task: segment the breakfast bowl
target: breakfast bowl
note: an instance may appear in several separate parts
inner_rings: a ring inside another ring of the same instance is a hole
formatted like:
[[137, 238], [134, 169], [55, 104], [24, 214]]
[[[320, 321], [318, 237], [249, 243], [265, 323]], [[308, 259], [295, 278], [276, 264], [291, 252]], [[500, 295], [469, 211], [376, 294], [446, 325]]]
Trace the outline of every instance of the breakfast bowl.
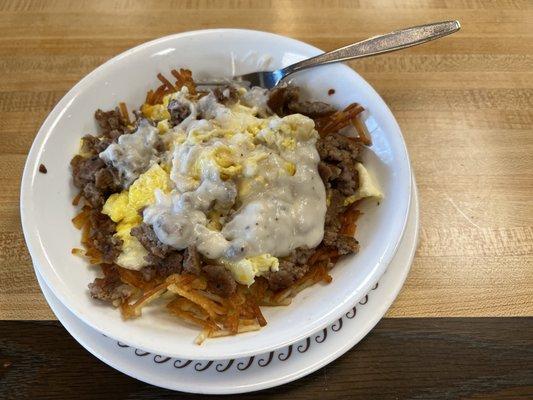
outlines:
[[270, 33], [244, 30], [220, 29], [189, 32], [165, 37], [140, 45], [113, 58], [86, 76], [63, 97], [46, 119], [35, 138], [24, 169], [21, 191], [21, 216], [24, 235], [36, 269], [57, 298], [81, 320], [96, 330], [125, 344], [156, 354], [185, 359], [204, 360], [230, 359], [264, 353], [293, 343], [328, 325], [367, 293], [376, 283], [387, 267], [395, 253], [405, 228], [411, 199], [411, 171], [407, 150], [398, 125], [385, 103], [366, 81], [350, 68], [341, 64], [328, 65], [296, 74], [292, 81], [301, 88], [306, 98], [326, 102], [338, 108], [357, 102], [366, 108], [365, 122], [374, 143], [362, 155], [362, 161], [379, 185], [384, 196], [382, 200], [368, 199], [362, 201], [359, 208], [362, 214], [357, 223], [357, 238], [360, 244], [359, 253], [341, 259], [331, 271], [332, 283], [318, 284], [304, 290], [287, 307], [265, 307], [263, 311], [268, 324], [258, 331], [209, 340], [200, 345], [194, 343], [199, 331], [154, 307], [143, 310], [142, 317], [125, 321], [117, 310], [90, 297], [87, 286], [99, 273], [82, 258], [72, 254], [72, 249], [79, 247], [80, 233], [70, 221], [80, 211], [71, 203], [77, 192], [72, 183], [69, 164], [71, 158], [78, 150], [81, 136], [97, 131], [92, 112], [99, 108], [112, 109], [121, 101], [133, 108], [142, 103], [148, 90], [157, 84], [156, 75], [178, 67], [191, 70], [196, 80], [227, 77], [258, 70], [278, 68], [321, 53], [319, 49], [299, 41]]

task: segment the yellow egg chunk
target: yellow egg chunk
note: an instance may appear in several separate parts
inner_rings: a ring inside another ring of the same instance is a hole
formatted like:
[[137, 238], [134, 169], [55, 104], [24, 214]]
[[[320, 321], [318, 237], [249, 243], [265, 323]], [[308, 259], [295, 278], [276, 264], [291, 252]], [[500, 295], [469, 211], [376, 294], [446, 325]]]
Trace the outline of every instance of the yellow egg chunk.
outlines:
[[286, 162], [284, 165], [284, 168], [287, 173], [292, 176], [294, 176], [296, 172], [296, 166], [294, 163], [290, 162]]
[[348, 205], [353, 203], [361, 199], [369, 197], [373, 197], [379, 199], [383, 198], [383, 194], [377, 186], [374, 180], [370, 175], [365, 167], [361, 163], [357, 163], [356, 168], [358, 172], [359, 178], [359, 187], [355, 194], [346, 198], [343, 205]]
[[224, 180], [226, 180], [239, 175], [242, 171], [242, 165], [239, 164], [238, 159], [230, 148], [226, 146], [220, 146], [208, 151], [206, 151], [198, 158], [189, 171], [189, 176], [199, 180], [201, 176], [212, 176], [215, 174]]
[[157, 123], [157, 127], [160, 134], [162, 134], [168, 132], [170, 128], [169, 120], [167, 119], [163, 119], [165, 120], [162, 120]]
[[108, 215], [114, 222], [118, 222], [125, 218], [128, 213], [129, 215], [128, 191], [122, 191], [124, 192], [112, 194], [107, 200], [103, 206], [102, 213]]
[[178, 145], [182, 144], [186, 141], [187, 137], [184, 132], [180, 133], [176, 133], [174, 137], [174, 145]]
[[155, 201], [155, 190], [159, 189], [165, 192], [170, 191], [170, 182], [168, 173], [157, 164], [155, 164], [143, 174], [130, 186], [129, 190], [114, 194], [109, 197], [103, 207], [102, 212], [107, 215], [117, 224], [115, 236], [119, 238], [123, 241], [122, 250], [117, 260], [117, 264], [125, 268], [132, 269], [140, 269], [147, 264], [144, 258], [148, 253], [137, 239], [130, 235], [130, 229], [143, 222], [138, 210], [144, 207], [151, 204]]
[[130, 186], [129, 193], [129, 205], [137, 210], [154, 202], [155, 198], [155, 189], [159, 189], [167, 193], [170, 189], [170, 181], [168, 173], [157, 164], [155, 164], [143, 174], [141, 174], [137, 180]]
[[165, 108], [168, 107], [170, 101], [172, 96], [172, 94], [168, 94], [163, 97], [163, 105]]
[[208, 221], [207, 225], [206, 226], [210, 229], [216, 231], [220, 231], [222, 227], [222, 225], [220, 221], [221, 213], [218, 211], [214, 210], [210, 210], [207, 215]]
[[281, 143], [281, 145], [285, 148], [289, 150], [294, 150], [296, 147], [296, 140], [292, 137], [288, 138], [285, 138]]
[[125, 268], [137, 270], [149, 264], [143, 259], [149, 254], [146, 250], [138, 240], [138, 239], [130, 235], [130, 231], [137, 223], [126, 223], [122, 222], [117, 225], [117, 231], [115, 235], [123, 241], [122, 250], [117, 259], [117, 264]]
[[283, 118], [283, 123], [281, 126], [281, 132], [292, 135], [296, 138], [300, 140], [304, 140], [317, 135], [317, 133], [314, 129], [314, 121], [300, 114], [293, 114], [287, 116]]
[[219, 171], [221, 176], [226, 179], [238, 175], [242, 170], [242, 166], [234, 159], [236, 158], [233, 152], [229, 147], [225, 146], [220, 146], [212, 152], [211, 156], [214, 160]]
[[260, 276], [269, 271], [279, 271], [279, 259], [269, 254], [263, 254], [247, 258], [234, 262], [227, 260], [220, 260], [223, 265], [231, 272], [235, 280], [240, 283], [249, 286], [253, 284], [256, 276]]
[[165, 106], [161, 104], [152, 105], [146, 104], [141, 105], [141, 111], [144, 116], [149, 119], [153, 121], [157, 121], [166, 120], [170, 119], [170, 114]]

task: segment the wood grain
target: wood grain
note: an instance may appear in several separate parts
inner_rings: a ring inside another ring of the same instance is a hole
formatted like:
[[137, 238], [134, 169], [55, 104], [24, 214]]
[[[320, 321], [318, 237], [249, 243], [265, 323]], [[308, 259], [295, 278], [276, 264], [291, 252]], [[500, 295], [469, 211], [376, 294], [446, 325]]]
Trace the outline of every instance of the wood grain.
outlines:
[[321, 48], [330, 49], [397, 28], [444, 19], [459, 19], [464, 29], [451, 37], [397, 53], [358, 61], [350, 64], [376, 88], [390, 106], [398, 120], [408, 145], [420, 192], [421, 208], [421, 241], [412, 271], [401, 294], [389, 312], [389, 317], [458, 316], [516, 316], [533, 315], [533, 64], [533, 4], [526, 0], [468, 0], [250, 1], [244, 0], [132, 1], [71, 1], [4, 0], [0, 4], [0, 185], [0, 319], [53, 319], [38, 287], [21, 233], [18, 204], [20, 179], [26, 155], [38, 128], [54, 105], [72, 85], [97, 66], [118, 53], [148, 40], [180, 31], [227, 26], [272, 31], [306, 41]]
[[[240, 395], [239, 399], [348, 399], [523, 399], [533, 397], [533, 318], [469, 318], [409, 319], [383, 319], [368, 337], [338, 360], [306, 377], [283, 386], [250, 394]], [[79, 399], [114, 398], [197, 399], [197, 395], [177, 393], [154, 387], [131, 378], [107, 366], [82, 348], [63, 328], [58, 322], [41, 322], [3, 321], [0, 325], [0, 397], [4, 399], [31, 399], [36, 398], [59, 399], [74, 398]], [[232, 399], [236, 396], [217, 397], [217, 399]]]

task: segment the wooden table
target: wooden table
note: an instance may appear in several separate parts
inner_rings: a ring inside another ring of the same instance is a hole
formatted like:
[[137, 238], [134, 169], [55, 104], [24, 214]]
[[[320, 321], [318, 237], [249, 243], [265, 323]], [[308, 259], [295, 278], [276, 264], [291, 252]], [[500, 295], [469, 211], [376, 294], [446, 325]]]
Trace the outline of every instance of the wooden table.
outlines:
[[0, 0], [0, 288], [0, 363], [0, 398], [42, 396], [57, 398], [105, 396], [166, 398], [174, 395], [130, 379], [101, 363], [75, 343], [55, 320], [40, 292], [23, 239], [19, 219], [19, 184], [26, 155], [37, 131], [49, 111], [72, 85], [101, 63], [124, 50], [151, 39], [181, 31], [227, 26], [271, 31], [299, 39], [328, 50], [392, 29], [440, 20], [460, 19], [463, 29], [451, 37], [397, 53], [353, 62], [353, 67], [376, 88], [395, 113], [407, 142], [420, 191], [421, 211], [420, 245], [408, 280], [384, 321], [359, 345], [333, 364], [295, 383], [264, 392], [277, 397], [320, 398], [525, 398], [533, 395], [533, 319], [533, 312], [533, 155], [533, 2], [525, 0], [462, 0], [256, 1], [190, 0], [181, 2], [135, 1], [28, 1]]

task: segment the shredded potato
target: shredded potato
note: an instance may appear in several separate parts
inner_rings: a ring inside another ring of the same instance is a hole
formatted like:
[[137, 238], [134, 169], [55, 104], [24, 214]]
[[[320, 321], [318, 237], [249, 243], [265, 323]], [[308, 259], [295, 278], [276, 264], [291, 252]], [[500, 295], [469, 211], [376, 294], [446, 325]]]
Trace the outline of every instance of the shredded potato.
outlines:
[[171, 74], [177, 79], [174, 85], [162, 74], [160, 73], [156, 76], [162, 84], [154, 91], [150, 90], [146, 96], [145, 103], [149, 105], [161, 104], [165, 96], [179, 90], [185, 86], [192, 95], [196, 94], [196, 86], [192, 78], [192, 74], [190, 70], [182, 69], [178, 70], [172, 69]]
[[364, 111], [364, 109], [360, 104], [354, 103], [348, 106], [344, 109], [336, 112], [331, 115], [316, 121], [316, 127], [320, 135], [323, 136], [336, 132], [344, 128], [350, 124], [358, 115]]
[[192, 73], [190, 70], [184, 69], [177, 70], [173, 69], [171, 73], [176, 79], [176, 87], [179, 88], [186, 86], [188, 89], [190, 94], [196, 94], [196, 86], [192, 78]]
[[220, 337], [233, 335], [238, 333], [242, 333], [246, 332], [255, 331], [259, 330], [261, 327], [255, 320], [254, 322], [249, 324], [243, 323], [241, 321], [238, 326], [237, 330], [235, 332], [233, 331], [225, 330], [211, 331], [208, 336], [213, 338], [216, 337]]
[[342, 217], [343, 224], [340, 230], [340, 233], [353, 236], [356, 230], [356, 222], [361, 213], [356, 207], [358, 206], [357, 202], [350, 205], [349, 207], [344, 213]]
[[122, 282], [126, 283], [138, 289], [144, 290], [148, 290], [153, 289], [158, 282], [154, 280], [148, 281], [144, 280], [141, 273], [137, 271], [130, 270], [125, 268], [118, 268], [119, 275]]
[[82, 198], [82, 192], [79, 192], [74, 198], [72, 202], [72, 205], [77, 206], [78, 206], [80, 201]]
[[175, 284], [170, 284], [167, 288], [172, 292], [177, 294], [189, 300], [203, 308], [206, 312], [211, 318], [215, 318], [217, 314], [224, 314], [224, 309], [217, 305], [217, 304], [201, 294], [201, 293], [193, 289], [188, 288], [184, 285], [185, 286], [179, 286]]
[[124, 102], [120, 102], [119, 105], [120, 113], [122, 117], [122, 118], [126, 124], [127, 125], [131, 125], [131, 122], [129, 116], [128, 110], [126, 105]]
[[176, 91], [176, 89], [172, 83], [166, 79], [160, 72], [158, 75], [157, 73], [157, 78], [161, 81], [163, 85], [165, 85], [167, 89], [173, 92], [174, 91]]
[[360, 118], [356, 117], [356, 118], [351, 119], [351, 123], [355, 128], [357, 132], [362, 143], [368, 146], [372, 145], [372, 141], [369, 133], [368, 132], [366, 125], [362, 122]]
[[143, 293], [141, 297], [132, 304], [131, 305], [126, 302], [121, 305], [122, 316], [126, 319], [138, 317], [141, 315], [142, 308], [160, 297], [167, 289], [167, 283], [163, 283]]

